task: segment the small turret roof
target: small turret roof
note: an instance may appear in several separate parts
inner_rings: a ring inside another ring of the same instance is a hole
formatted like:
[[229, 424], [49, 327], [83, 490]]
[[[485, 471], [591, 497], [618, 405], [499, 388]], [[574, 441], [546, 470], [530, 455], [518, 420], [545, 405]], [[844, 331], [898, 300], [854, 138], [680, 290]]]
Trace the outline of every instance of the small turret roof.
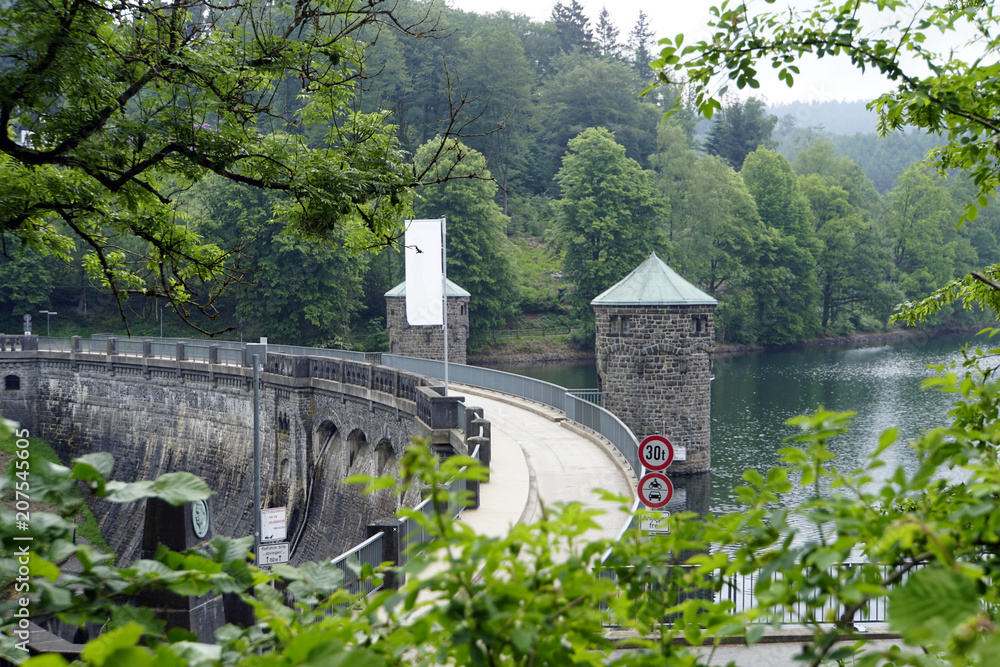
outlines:
[[718, 305], [716, 300], [687, 281], [669, 267], [653, 253], [650, 257], [619, 282], [595, 298], [590, 302], [594, 306], [623, 305]]
[[[470, 293], [453, 282], [449, 279], [445, 279], [448, 297], [471, 297]], [[385, 293], [384, 297], [406, 297], [405, 280]]]

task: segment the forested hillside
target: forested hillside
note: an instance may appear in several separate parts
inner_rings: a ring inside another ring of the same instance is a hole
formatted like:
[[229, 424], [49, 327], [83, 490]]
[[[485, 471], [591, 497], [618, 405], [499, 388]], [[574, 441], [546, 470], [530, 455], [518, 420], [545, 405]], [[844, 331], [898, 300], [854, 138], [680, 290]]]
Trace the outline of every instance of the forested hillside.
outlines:
[[[545, 24], [505, 13], [480, 15], [449, 9], [444, 3], [405, 1], [397, 13], [402, 24], [434, 23], [436, 37], [417, 39], [386, 27], [361, 30], [356, 37], [365, 57], [349, 80], [358, 112], [388, 114], [419, 188], [412, 216], [448, 219], [448, 276], [471, 293], [472, 345], [487, 340], [487, 331], [521, 325], [528, 315], [586, 332], [593, 324], [588, 302], [654, 252], [686, 278], [719, 300], [716, 329], [723, 342], [778, 344], [883, 327], [896, 304], [924, 296], [947, 281], [1000, 258], [1000, 216], [992, 206], [961, 227], [956, 224], [976, 189], [963, 179], [942, 176], [916, 164], [934, 140], [914, 133], [877, 140], [871, 125], [847, 132], [818, 121], [820, 111], [768, 110], [762, 100], [732, 98], [701, 133], [691, 112], [662, 119], [671, 90], [643, 98], [655, 39], [642, 13], [632, 26], [614, 26], [606, 14], [588, 18], [576, 3], [556, 4]], [[373, 252], [351, 243], [307, 241], [286, 231], [281, 213], [294, 203], [292, 194], [209, 177], [176, 186], [183, 193], [182, 222], [190, 230], [221, 247], [239, 246], [250, 263], [249, 280], [220, 296], [209, 313], [236, 335], [293, 344], [380, 348], [384, 343], [384, 293], [403, 279], [398, 246]], [[59, 312], [52, 320], [53, 334], [124, 329], [114, 301], [83, 270], [86, 247], [74, 249], [65, 262], [5, 236], [0, 271], [0, 330], [19, 331], [22, 316], [45, 309]], [[167, 333], [186, 333], [164, 300], [131, 294], [125, 302], [133, 334]], [[291, 112], [307, 109], [319, 92], [291, 77], [281, 81], [275, 98]], [[310, 129], [302, 138], [312, 147], [328, 147], [343, 137]], [[281, 130], [293, 136], [305, 132], [293, 122]], [[345, 160], [365, 161], [365, 154], [346, 154]]]

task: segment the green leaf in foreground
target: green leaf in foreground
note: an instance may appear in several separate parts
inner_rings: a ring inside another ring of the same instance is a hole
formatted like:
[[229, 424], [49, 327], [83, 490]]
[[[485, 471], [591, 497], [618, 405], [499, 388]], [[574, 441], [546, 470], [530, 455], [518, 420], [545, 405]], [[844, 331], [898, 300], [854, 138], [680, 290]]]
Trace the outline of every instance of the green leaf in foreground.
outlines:
[[904, 636], [907, 640], [919, 644], [931, 642], [944, 644], [956, 629], [971, 617], [980, 613], [981, 605], [975, 580], [954, 571], [928, 567], [913, 574], [904, 584], [889, 593], [889, 607], [888, 611], [890, 627]]
[[108, 492], [107, 499], [113, 502], [125, 503], [145, 498], [158, 498], [173, 505], [181, 505], [188, 502], [207, 499], [214, 493], [203, 480], [187, 472], [166, 473], [153, 481], [143, 481], [131, 483], [117, 482], [108, 482], [107, 487]]

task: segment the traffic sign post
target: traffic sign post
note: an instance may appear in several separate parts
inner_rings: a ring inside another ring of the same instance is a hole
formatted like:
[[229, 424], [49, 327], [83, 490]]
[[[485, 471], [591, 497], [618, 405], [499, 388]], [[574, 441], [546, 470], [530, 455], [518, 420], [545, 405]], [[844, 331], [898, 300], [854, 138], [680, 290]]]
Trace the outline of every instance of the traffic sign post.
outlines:
[[654, 509], [658, 509], [667, 505], [673, 494], [673, 486], [669, 479], [664, 475], [658, 472], [651, 472], [643, 476], [638, 483], [638, 490], [640, 498], [647, 507]]
[[654, 471], [659, 471], [665, 469], [672, 463], [674, 456], [673, 446], [668, 439], [660, 435], [651, 435], [642, 440], [639, 447], [639, 455], [640, 461], [647, 470]]

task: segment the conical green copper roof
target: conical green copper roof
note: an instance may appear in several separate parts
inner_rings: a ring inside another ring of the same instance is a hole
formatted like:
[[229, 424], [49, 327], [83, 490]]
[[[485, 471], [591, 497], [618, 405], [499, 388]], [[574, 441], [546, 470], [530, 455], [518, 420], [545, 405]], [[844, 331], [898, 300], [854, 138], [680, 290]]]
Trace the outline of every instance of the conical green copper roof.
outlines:
[[625, 305], [645, 306], [650, 305], [717, 305], [717, 301], [687, 281], [669, 267], [653, 253], [649, 258], [619, 282], [595, 298], [590, 302], [594, 306]]
[[[470, 293], [453, 282], [449, 279], [445, 279], [448, 297], [471, 297]], [[384, 297], [406, 297], [405, 281], [404, 281], [385, 293]]]

